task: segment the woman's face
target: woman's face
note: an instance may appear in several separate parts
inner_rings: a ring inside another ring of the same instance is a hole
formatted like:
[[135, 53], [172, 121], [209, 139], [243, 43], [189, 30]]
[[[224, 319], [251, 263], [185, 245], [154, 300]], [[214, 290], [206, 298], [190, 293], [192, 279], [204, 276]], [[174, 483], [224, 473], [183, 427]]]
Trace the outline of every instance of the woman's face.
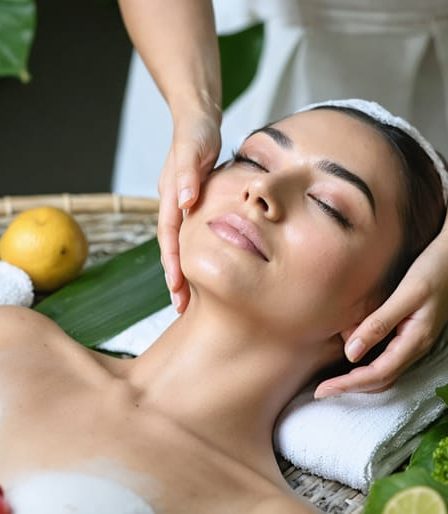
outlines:
[[[399, 176], [401, 163], [389, 145], [377, 131], [364, 123], [343, 113], [329, 110], [315, 110], [294, 115], [253, 134], [243, 143], [236, 158], [226, 165], [211, 172], [202, 189], [201, 198], [185, 217], [180, 234], [180, 245], [182, 269], [192, 288], [192, 293], [211, 295], [237, 312], [277, 333], [293, 331], [311, 339], [328, 337], [350, 327], [375, 307], [378, 300], [378, 285], [401, 244], [401, 231], [397, 207], [401, 197]], [[261, 252], [254, 250], [252, 242]]]

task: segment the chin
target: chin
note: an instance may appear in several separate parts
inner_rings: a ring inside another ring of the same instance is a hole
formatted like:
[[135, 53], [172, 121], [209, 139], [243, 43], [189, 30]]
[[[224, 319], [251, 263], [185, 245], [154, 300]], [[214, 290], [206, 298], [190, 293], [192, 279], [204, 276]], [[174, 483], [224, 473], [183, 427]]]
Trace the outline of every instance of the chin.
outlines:
[[200, 249], [196, 247], [194, 252], [189, 250], [180, 250], [181, 265], [184, 275], [191, 284], [214, 290], [215, 294], [230, 296], [244, 294], [244, 290], [253, 294], [254, 284], [250, 283], [247, 264], [245, 267], [240, 259], [236, 258], [228, 252], [215, 248], [209, 248]]

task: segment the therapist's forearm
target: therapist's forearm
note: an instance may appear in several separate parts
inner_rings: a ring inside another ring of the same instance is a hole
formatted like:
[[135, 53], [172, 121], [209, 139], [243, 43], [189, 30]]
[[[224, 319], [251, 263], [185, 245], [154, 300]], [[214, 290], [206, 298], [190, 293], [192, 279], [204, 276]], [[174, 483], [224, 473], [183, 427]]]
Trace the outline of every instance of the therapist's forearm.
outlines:
[[218, 44], [215, 29], [212, 5], [210, 0], [119, 0], [122, 15], [131, 38], [136, 48], [153, 77], [169, 106], [174, 119], [187, 110], [199, 110], [220, 119], [221, 89], [221, 80]]

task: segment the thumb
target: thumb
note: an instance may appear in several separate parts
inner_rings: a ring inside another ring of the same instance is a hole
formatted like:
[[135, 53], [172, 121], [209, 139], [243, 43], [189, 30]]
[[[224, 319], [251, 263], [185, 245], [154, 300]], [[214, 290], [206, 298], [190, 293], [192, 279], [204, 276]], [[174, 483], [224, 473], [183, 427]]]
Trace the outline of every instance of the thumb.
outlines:
[[359, 360], [371, 349], [380, 342], [405, 318], [414, 312], [417, 307], [409, 296], [402, 295], [398, 290], [377, 309], [369, 315], [358, 325], [350, 336], [344, 347], [346, 356], [351, 362], [355, 362]]

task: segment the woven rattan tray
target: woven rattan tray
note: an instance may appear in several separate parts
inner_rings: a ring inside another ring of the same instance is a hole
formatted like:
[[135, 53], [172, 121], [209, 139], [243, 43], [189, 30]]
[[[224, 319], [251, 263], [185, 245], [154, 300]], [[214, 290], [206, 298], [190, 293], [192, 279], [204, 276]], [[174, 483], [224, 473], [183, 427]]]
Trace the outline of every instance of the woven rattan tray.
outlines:
[[[122, 197], [111, 194], [93, 194], [75, 195], [64, 194], [60, 195], [9, 197], [0, 198], [0, 236], [16, 213], [29, 208], [45, 205], [50, 205], [62, 208], [72, 213], [84, 229], [89, 241], [89, 256], [87, 265], [104, 260], [112, 256], [155, 236], [157, 223], [158, 201], [153, 199]], [[278, 455], [278, 463], [284, 477], [297, 494], [307, 497], [320, 511], [336, 514], [340, 513], [357, 514], [361, 512], [365, 498], [360, 492], [336, 482], [322, 479], [298, 469]]]

